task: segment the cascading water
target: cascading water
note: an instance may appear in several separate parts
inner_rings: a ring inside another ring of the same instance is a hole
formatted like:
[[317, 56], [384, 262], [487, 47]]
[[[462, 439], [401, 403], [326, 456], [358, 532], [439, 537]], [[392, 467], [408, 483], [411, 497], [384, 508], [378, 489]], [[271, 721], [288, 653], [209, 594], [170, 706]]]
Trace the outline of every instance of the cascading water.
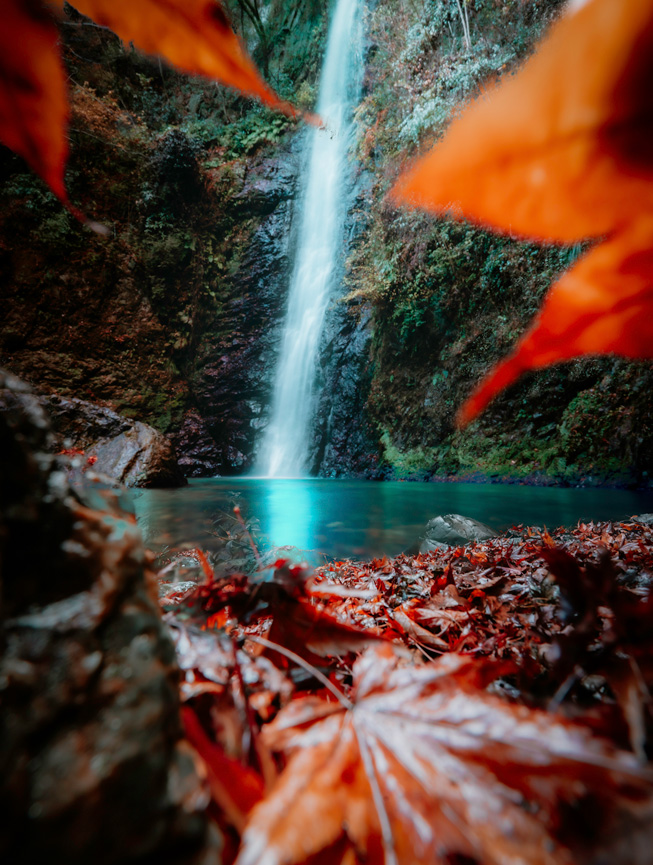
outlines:
[[317, 356], [325, 315], [343, 259], [344, 231], [350, 188], [350, 166], [348, 154], [353, 132], [352, 112], [360, 97], [362, 81], [362, 0], [338, 0], [329, 32], [326, 53], [321, 76], [317, 112], [325, 122], [327, 129], [313, 129], [308, 133], [306, 178], [299, 213], [300, 224], [279, 362], [276, 374], [271, 420], [263, 440], [259, 462], [261, 473], [269, 477], [297, 477], [306, 475], [310, 427], [314, 412], [313, 390]]

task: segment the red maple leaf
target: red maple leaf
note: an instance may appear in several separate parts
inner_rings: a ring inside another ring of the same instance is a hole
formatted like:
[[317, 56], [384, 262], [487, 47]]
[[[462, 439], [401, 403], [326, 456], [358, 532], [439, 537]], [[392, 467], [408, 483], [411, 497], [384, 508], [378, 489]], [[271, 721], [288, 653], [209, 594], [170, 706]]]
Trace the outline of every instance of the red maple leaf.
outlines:
[[310, 697], [291, 702], [262, 733], [267, 745], [288, 755], [289, 763], [271, 793], [250, 812], [237, 865], [278, 865], [301, 862], [325, 849], [342, 849], [342, 843], [367, 863], [447, 865], [460, 855], [496, 865], [557, 865], [576, 861], [568, 845], [574, 829], [563, 818], [588, 797], [598, 808], [602, 798], [628, 785], [631, 791], [651, 782], [632, 755], [619, 752], [581, 727], [556, 716], [510, 703], [481, 689], [485, 666], [463, 656], [449, 655], [423, 666], [402, 666], [388, 646], [370, 650], [355, 663], [353, 697], [339, 702]]
[[[64, 70], [59, 56], [58, 35], [54, 11], [64, 6], [62, 0], [4, 0], [2, 11], [3, 21], [0, 30], [0, 141], [25, 158], [28, 163], [48, 184], [54, 193], [69, 207], [64, 182], [64, 171], [68, 150], [66, 127], [69, 114]], [[267, 104], [294, 116], [298, 112], [281, 100], [263, 80], [232, 29], [222, 5], [216, 0], [77, 0], [73, 5], [80, 12], [112, 30], [127, 43], [131, 42], [145, 52], [160, 55], [185, 72], [208, 76], [258, 98]]]

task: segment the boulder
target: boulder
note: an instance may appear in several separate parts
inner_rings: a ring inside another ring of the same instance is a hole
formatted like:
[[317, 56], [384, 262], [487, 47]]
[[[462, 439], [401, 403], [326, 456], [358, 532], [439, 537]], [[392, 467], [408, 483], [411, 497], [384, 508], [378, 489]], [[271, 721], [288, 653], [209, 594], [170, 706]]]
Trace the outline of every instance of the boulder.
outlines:
[[446, 546], [462, 546], [471, 542], [487, 540], [500, 535], [497, 531], [478, 521], [458, 514], [448, 514], [433, 518], [427, 523], [419, 552], [426, 552]]
[[644, 513], [646, 514], [641, 514], [633, 516], [632, 519], [633, 520], [640, 523], [645, 525], [649, 525], [653, 526], [653, 514], [649, 513]]
[[101, 440], [86, 451], [87, 457], [97, 457], [96, 470], [113, 478], [129, 487], [179, 487], [187, 483], [178, 465], [172, 443], [165, 436], [146, 424], [135, 422], [131, 428], [114, 438]]
[[123, 417], [111, 409], [78, 399], [51, 395], [39, 397], [39, 403], [50, 416], [57, 450], [72, 449], [83, 451], [86, 458], [93, 458], [94, 470], [130, 487], [177, 487], [185, 485], [187, 481], [177, 461], [173, 444], [166, 436], [146, 424]]
[[0, 861], [76, 865], [146, 865], [158, 861], [177, 865], [216, 865], [219, 860], [203, 809], [207, 799], [183, 741], [179, 716], [178, 671], [174, 649], [156, 603], [156, 583], [133, 515], [121, 509], [117, 496], [85, 499], [83, 489], [71, 489], [59, 459], [50, 452], [53, 439], [46, 414], [26, 384], [0, 372], [0, 701], [0, 810], [5, 828], [0, 834]]

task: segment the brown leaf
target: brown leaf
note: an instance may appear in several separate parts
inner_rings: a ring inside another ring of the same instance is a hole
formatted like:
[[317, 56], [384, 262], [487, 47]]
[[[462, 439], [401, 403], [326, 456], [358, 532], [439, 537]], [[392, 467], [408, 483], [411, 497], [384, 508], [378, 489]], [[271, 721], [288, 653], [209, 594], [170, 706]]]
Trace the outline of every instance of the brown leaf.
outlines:
[[[336, 617], [326, 609], [317, 607], [304, 598], [293, 598], [285, 595], [279, 597], [272, 608], [273, 616], [272, 625], [268, 635], [269, 639], [297, 653], [312, 663], [319, 663], [320, 658], [345, 655], [351, 652], [359, 652], [371, 645], [389, 638], [376, 628], [361, 628]], [[278, 659], [284, 667], [286, 661]]]
[[588, 730], [553, 715], [510, 704], [479, 689], [475, 673], [487, 668], [470, 659], [451, 654], [422, 667], [401, 666], [389, 647], [371, 649], [355, 664], [353, 706], [309, 697], [290, 704], [264, 732], [267, 744], [289, 755], [289, 764], [269, 796], [255, 807], [247, 824], [237, 865], [277, 865], [301, 862], [346, 836], [353, 850], [368, 862], [445, 865], [456, 855], [469, 856], [489, 865], [527, 862], [531, 865], [558, 865], [575, 861], [571, 852], [559, 839], [563, 807], [572, 808], [589, 796], [604, 797], [615, 792], [626, 778], [633, 789], [650, 781], [633, 758], [592, 737]]
[[448, 642], [437, 636], [422, 626], [413, 619], [411, 615], [412, 611], [408, 605], [404, 604], [396, 608], [392, 611], [392, 617], [401, 627], [408, 637], [412, 639], [417, 645], [424, 645], [446, 651], [450, 648]]

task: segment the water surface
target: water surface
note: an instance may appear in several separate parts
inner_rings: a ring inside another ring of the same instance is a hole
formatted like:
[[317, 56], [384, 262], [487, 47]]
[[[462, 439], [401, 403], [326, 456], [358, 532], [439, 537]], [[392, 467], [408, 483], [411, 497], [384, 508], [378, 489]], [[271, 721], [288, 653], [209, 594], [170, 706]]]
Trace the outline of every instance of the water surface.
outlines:
[[134, 490], [136, 512], [148, 543], [157, 549], [187, 545], [213, 549], [220, 545], [214, 526], [215, 521], [232, 514], [234, 505], [239, 505], [246, 519], [256, 519], [260, 525], [260, 532], [273, 546], [291, 546], [337, 558], [359, 558], [397, 554], [417, 542], [427, 521], [438, 514], [457, 513], [476, 519], [500, 530], [516, 524], [555, 527], [574, 524], [579, 520], [618, 520], [635, 514], [653, 511], [653, 494], [607, 489], [540, 488], [515, 485], [448, 483], [418, 483], [347, 480], [222, 478], [191, 480], [188, 487], [175, 490]]

